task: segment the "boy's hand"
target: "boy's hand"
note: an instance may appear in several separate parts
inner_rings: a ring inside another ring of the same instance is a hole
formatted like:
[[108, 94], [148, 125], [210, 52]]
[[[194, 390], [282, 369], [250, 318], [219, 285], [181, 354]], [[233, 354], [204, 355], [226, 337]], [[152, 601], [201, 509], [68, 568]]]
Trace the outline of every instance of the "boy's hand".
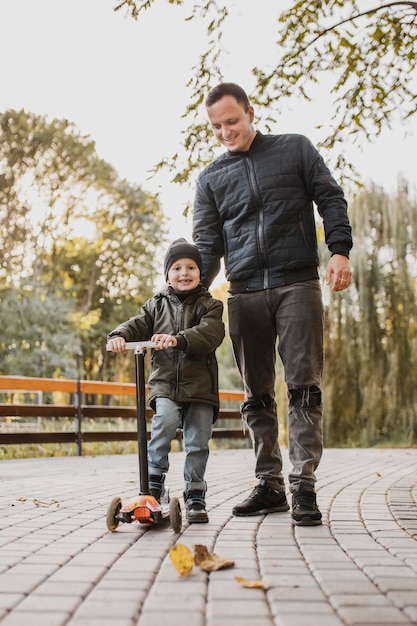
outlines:
[[121, 337], [115, 337], [108, 340], [107, 344], [111, 352], [125, 352], [127, 351], [125, 338]]
[[175, 337], [171, 335], [165, 334], [154, 334], [150, 340], [156, 344], [155, 350], [161, 350], [170, 347], [177, 347], [177, 341]]

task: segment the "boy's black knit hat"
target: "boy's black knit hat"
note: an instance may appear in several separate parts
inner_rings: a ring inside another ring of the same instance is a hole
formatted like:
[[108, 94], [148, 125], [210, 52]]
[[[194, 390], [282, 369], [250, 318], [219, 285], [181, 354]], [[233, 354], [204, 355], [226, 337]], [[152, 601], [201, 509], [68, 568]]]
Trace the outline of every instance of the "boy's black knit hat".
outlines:
[[201, 273], [202, 267], [202, 261], [201, 256], [196, 246], [189, 243], [185, 238], [179, 238], [173, 242], [169, 247], [164, 258], [164, 272], [166, 280], [168, 272], [172, 264], [179, 259], [184, 258], [189, 258], [195, 261]]

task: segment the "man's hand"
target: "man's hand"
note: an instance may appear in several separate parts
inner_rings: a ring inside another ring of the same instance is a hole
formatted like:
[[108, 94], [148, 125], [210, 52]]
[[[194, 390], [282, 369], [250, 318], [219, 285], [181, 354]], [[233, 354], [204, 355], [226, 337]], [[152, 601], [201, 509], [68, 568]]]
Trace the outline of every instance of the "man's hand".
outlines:
[[352, 277], [352, 272], [349, 259], [343, 255], [335, 254], [331, 258], [327, 267], [326, 276], [326, 284], [331, 286], [333, 292], [345, 290], [351, 283]]

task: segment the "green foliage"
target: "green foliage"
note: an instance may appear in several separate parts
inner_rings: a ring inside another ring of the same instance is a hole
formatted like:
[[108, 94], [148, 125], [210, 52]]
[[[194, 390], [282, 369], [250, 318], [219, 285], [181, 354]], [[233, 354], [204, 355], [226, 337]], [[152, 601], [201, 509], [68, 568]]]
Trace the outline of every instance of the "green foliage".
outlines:
[[31, 285], [24, 285], [17, 291], [4, 289], [0, 294], [0, 326], [2, 330], [0, 342], [0, 359], [2, 376], [16, 374], [24, 376], [55, 377], [75, 378], [77, 374], [76, 356], [80, 351], [79, 337], [71, 320], [74, 303], [69, 299], [64, 301], [57, 294], [36, 291], [34, 294]]
[[290, 10], [282, 13], [279, 18], [281, 28], [277, 44], [283, 53], [279, 61], [266, 71], [259, 68], [253, 69], [257, 80], [257, 100], [260, 105], [267, 107], [281, 106], [285, 99], [300, 96], [309, 99], [309, 89], [324, 79], [332, 81], [329, 90], [334, 97], [334, 109], [331, 132], [321, 144], [328, 148], [337, 148], [341, 151], [338, 161], [339, 167], [347, 165], [343, 156], [343, 142], [347, 135], [369, 140], [380, 134], [383, 127], [389, 127], [395, 115], [399, 112], [403, 119], [415, 114], [417, 109], [417, 94], [415, 86], [417, 23], [417, 2], [387, 2], [362, 12], [356, 0], [349, 2], [327, 0], [316, 4], [303, 0], [294, 3]]
[[[1, 330], [0, 339], [1, 373], [40, 376], [58, 376], [73, 377], [78, 373], [90, 378], [111, 378], [114, 362], [105, 351], [105, 339], [108, 332], [123, 320], [134, 314], [142, 302], [152, 295], [155, 274], [159, 271], [157, 254], [166, 234], [162, 212], [157, 198], [119, 178], [114, 168], [97, 156], [94, 142], [79, 133], [74, 125], [65, 120], [52, 120], [23, 111], [9, 110], [0, 115], [0, 244], [3, 254], [0, 266]], [[83, 365], [80, 372], [80, 355]]]
[[[128, 12], [133, 18], [137, 19], [142, 11], [147, 10], [151, 8], [155, 1], [156, 0], [142, 0], [138, 1], [134, 0], [121, 0], [114, 9], [114, 11], [118, 11], [122, 9], [122, 8], [126, 8]], [[183, 5], [183, 0], [168, 0], [169, 4], [179, 5]]]
[[417, 442], [417, 393], [415, 385], [415, 373], [417, 365], [417, 207], [416, 200], [411, 200], [406, 192], [406, 187], [403, 183], [396, 197], [392, 198], [376, 187], [363, 192], [352, 205], [350, 215], [356, 242], [352, 255], [354, 285], [341, 296], [332, 296], [326, 310], [326, 373], [325, 377], [326, 435], [328, 445], [374, 445], [393, 440], [408, 444]]
[[[313, 3], [308, 0], [293, 0], [289, 10], [281, 10], [277, 2], [277, 24], [276, 57], [269, 60], [268, 66], [251, 68], [256, 83], [250, 95], [267, 128], [275, 125], [283, 108], [296, 98], [311, 99], [313, 90], [325, 82], [328, 101], [332, 99], [334, 112], [329, 124], [329, 132], [320, 145], [329, 149], [334, 171], [345, 184], [353, 177], [359, 182], [359, 176], [346, 158], [343, 143], [346, 138], [358, 142], [374, 138], [399, 115], [405, 119], [415, 114], [417, 109], [416, 73], [417, 51], [417, 2], [384, 2], [365, 10], [357, 0], [325, 0]], [[222, 39], [229, 13], [228, 3], [205, 0], [201, 3], [190, 3], [190, 19], [203, 19], [207, 33], [207, 40], [198, 61], [191, 69], [189, 82], [190, 98], [184, 116], [186, 126], [183, 131], [182, 150], [169, 158], [163, 158], [155, 167], [155, 171], [167, 167], [173, 174], [173, 181], [182, 184], [191, 180], [200, 169], [213, 158], [217, 144], [208, 125], [204, 108], [204, 100], [210, 88], [223, 80], [223, 55], [225, 51]], [[125, 8], [128, 14], [137, 19], [155, 3], [150, 1], [118, 0], [115, 10]], [[184, 5], [181, 1], [170, 3]]]
[[235, 363], [231, 341], [226, 329], [226, 335], [221, 345], [216, 352], [217, 359], [219, 363], [219, 388], [223, 390], [242, 390], [242, 384], [240, 376]]

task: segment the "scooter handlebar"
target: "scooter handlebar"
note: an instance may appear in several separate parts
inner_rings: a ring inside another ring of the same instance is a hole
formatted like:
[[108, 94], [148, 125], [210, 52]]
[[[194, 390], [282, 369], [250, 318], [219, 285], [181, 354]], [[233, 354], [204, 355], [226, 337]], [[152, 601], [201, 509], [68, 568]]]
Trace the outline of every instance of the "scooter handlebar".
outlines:
[[[157, 344], [151, 341], [139, 341], [137, 342], [126, 342], [126, 349], [129, 350], [137, 350], [149, 348], [155, 348]], [[108, 351], [112, 351], [109, 343], [107, 343], [106, 346], [106, 350]]]

